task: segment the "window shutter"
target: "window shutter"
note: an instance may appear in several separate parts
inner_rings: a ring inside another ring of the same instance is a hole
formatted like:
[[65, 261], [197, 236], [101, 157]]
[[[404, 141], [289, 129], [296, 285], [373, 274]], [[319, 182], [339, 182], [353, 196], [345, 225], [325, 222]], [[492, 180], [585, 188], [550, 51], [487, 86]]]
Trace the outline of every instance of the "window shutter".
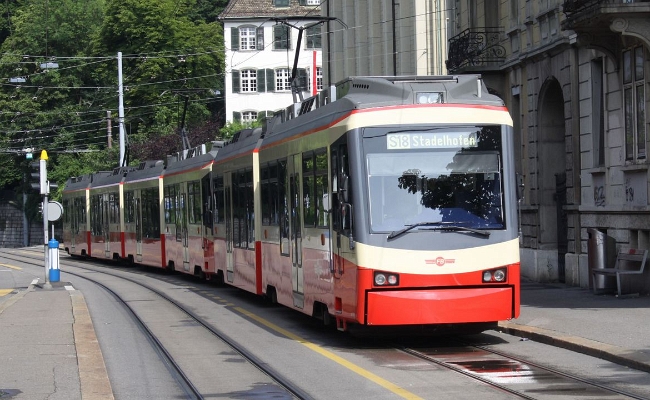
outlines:
[[275, 90], [275, 71], [272, 69], [267, 69], [265, 70], [266, 78], [266, 82], [267, 92], [274, 92]]
[[308, 86], [307, 84], [308, 82], [308, 77], [307, 70], [304, 68], [298, 68], [297, 71], [296, 79], [298, 79], [297, 85], [300, 90], [306, 91]]
[[241, 112], [239, 112], [235, 111], [234, 113], [233, 111], [233, 121], [238, 122], [242, 121], [241, 120]]
[[234, 51], [238, 51], [239, 49], [239, 28], [235, 27], [231, 28], [231, 50]]
[[258, 27], [256, 30], [256, 49], [259, 50], [264, 50], [265, 47], [264, 42], [264, 27], [262, 26], [263, 27]]
[[241, 87], [240, 82], [241, 81], [240, 76], [240, 71], [238, 70], [232, 70], [232, 92], [234, 93], [238, 93], [241, 91]]
[[257, 73], [257, 92], [261, 93], [266, 91], [265, 77], [265, 70], [258, 70]]

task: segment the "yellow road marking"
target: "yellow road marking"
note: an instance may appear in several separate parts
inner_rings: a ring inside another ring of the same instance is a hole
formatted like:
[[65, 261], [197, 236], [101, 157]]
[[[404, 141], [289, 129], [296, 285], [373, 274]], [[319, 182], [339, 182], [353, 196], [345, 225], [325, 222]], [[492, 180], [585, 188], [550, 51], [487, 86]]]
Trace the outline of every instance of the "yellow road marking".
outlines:
[[15, 289], [0, 289], [0, 296], [4, 296], [12, 292]]
[[234, 307], [233, 309], [246, 316], [275, 331], [291, 339], [300, 343], [315, 352], [341, 365], [371, 381], [385, 388], [403, 398], [408, 399], [420, 399], [422, 398], [384, 379], [325, 349], [314, 343], [308, 341], [264, 319], [240, 307]]
[[22, 270], [22, 268], [6, 264], [0, 263], [0, 266], [2, 266], [12, 269], [18, 270]]

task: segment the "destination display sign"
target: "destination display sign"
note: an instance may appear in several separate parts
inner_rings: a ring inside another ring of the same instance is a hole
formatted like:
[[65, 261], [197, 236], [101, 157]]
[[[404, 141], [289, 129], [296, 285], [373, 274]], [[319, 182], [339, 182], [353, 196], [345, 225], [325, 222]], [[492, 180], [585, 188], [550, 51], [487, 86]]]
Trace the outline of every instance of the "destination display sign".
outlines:
[[415, 132], [409, 133], [402, 132], [387, 135], [387, 150], [418, 149], [445, 148], [460, 148], [477, 147], [478, 143], [476, 132], [447, 132], [443, 133], [439, 132]]

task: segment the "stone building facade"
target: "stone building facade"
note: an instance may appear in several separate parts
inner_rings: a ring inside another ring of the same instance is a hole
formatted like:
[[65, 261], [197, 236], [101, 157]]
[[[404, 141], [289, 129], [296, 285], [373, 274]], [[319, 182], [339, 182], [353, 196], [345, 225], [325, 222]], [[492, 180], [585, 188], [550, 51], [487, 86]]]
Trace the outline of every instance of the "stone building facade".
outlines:
[[[454, 23], [455, 36], [450, 37], [448, 65], [451, 73], [477, 72], [483, 74], [489, 87], [504, 99], [512, 114], [518, 136], [518, 171], [525, 189], [520, 209], [522, 274], [537, 281], [558, 281], [587, 288], [590, 284], [588, 251], [592, 234], [597, 230], [615, 239], [617, 247], [650, 248], [650, 209], [648, 202], [647, 120], [650, 35], [650, 3], [646, 1], [620, 0], [518, 0], [482, 1], [454, 0], [453, 5], [458, 17]], [[647, 292], [650, 288], [650, 274], [639, 281], [627, 283]], [[484, 40], [496, 21], [499, 40]], [[498, 15], [484, 11], [496, 4]], [[476, 13], [474, 18], [462, 17], [471, 12]]]

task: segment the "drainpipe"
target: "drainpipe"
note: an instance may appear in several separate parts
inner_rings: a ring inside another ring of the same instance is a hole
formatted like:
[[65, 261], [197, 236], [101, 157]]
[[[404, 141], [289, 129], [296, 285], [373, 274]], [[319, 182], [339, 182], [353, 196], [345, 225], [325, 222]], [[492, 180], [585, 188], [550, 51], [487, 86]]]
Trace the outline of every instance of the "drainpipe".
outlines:
[[397, 38], [396, 31], [396, 9], [397, 5], [396, 0], [392, 0], [392, 32], [393, 38], [392, 42], [393, 50], [392, 48], [393, 56], [393, 75], [397, 76], [397, 55], [396, 42]]

